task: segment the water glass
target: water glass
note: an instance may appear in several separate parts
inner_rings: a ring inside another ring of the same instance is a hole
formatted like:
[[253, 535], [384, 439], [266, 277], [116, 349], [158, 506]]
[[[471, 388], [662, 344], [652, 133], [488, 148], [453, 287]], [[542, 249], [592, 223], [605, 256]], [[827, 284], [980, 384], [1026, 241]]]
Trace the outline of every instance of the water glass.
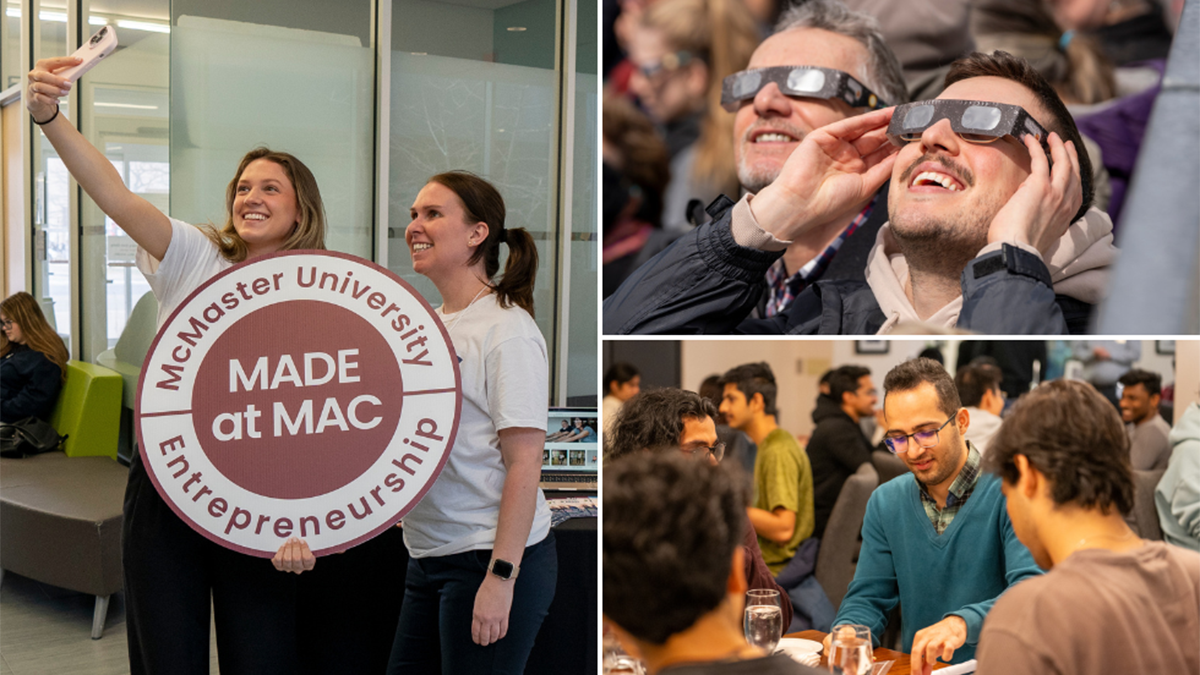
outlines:
[[602, 671], [603, 675], [644, 675], [644, 668], [639, 660], [625, 652], [610, 630], [605, 625], [603, 636], [603, 652]]
[[830, 672], [839, 675], [866, 675], [872, 672], [874, 663], [870, 630], [867, 626], [849, 624], [833, 626], [831, 643], [827, 661]]
[[744, 632], [747, 643], [760, 648], [769, 654], [773, 652], [783, 634], [783, 617], [780, 593], [776, 590], [768, 589], [754, 589], [747, 592], [744, 614]]

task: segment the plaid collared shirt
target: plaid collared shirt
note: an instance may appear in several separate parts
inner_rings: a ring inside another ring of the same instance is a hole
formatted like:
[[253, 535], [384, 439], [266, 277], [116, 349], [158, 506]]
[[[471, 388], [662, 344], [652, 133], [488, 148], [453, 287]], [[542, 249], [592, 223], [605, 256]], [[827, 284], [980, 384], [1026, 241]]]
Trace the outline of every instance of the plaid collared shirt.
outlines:
[[930, 496], [925, 485], [917, 480], [923, 508], [939, 536], [950, 526], [958, 511], [963, 507], [975, 488], [980, 474], [981, 455], [968, 440], [968, 458], [963, 468], [950, 486], [945, 508], [939, 509], [934, 498]]
[[826, 249], [802, 267], [790, 277], [786, 277], [786, 268], [782, 259], [778, 260], [768, 269], [766, 276], [768, 295], [765, 313], [769, 317], [781, 313], [804, 289], [821, 276], [828, 267], [832, 259], [847, 238], [871, 216], [878, 195], [876, 195], [859, 214]]

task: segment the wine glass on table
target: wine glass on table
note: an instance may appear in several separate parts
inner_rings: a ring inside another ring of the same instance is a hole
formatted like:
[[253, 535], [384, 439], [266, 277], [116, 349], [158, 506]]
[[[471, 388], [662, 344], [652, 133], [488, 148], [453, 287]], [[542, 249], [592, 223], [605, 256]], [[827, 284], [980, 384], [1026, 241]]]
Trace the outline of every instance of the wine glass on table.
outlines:
[[836, 675], [866, 675], [872, 672], [874, 664], [871, 635], [869, 627], [853, 624], [845, 624], [832, 627], [830, 649], [826, 659], [830, 672]]
[[744, 612], [744, 632], [747, 643], [760, 648], [768, 654], [772, 653], [782, 636], [783, 628], [782, 621], [783, 617], [780, 592], [772, 589], [753, 589], [746, 592], [746, 604]]

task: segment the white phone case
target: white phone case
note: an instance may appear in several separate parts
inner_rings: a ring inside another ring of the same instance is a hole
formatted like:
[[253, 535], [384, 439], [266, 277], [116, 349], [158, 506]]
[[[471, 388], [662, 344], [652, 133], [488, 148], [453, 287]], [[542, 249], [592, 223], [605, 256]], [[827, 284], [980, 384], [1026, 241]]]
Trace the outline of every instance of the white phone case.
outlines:
[[56, 74], [73, 82], [89, 71], [103, 59], [112, 53], [118, 45], [115, 29], [111, 26], [103, 26], [91, 38], [71, 56], [83, 59], [82, 63]]

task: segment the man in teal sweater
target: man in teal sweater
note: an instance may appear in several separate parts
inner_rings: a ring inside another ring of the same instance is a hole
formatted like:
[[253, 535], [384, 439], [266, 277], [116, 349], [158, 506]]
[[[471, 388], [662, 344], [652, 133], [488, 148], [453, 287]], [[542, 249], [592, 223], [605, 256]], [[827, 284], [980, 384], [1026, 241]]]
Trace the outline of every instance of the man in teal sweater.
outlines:
[[913, 653], [914, 673], [926, 672], [939, 657], [953, 664], [973, 658], [984, 619], [999, 595], [1017, 582], [1041, 573], [1027, 549], [1015, 536], [997, 477], [980, 472], [980, 453], [962, 438], [970, 422], [950, 375], [936, 361], [920, 358], [898, 365], [884, 379], [887, 448], [901, 457], [912, 472], [881, 485], [870, 498], [862, 529], [863, 542], [855, 576], [833, 622], [867, 625], [878, 643], [892, 607], [901, 602], [902, 649]]

